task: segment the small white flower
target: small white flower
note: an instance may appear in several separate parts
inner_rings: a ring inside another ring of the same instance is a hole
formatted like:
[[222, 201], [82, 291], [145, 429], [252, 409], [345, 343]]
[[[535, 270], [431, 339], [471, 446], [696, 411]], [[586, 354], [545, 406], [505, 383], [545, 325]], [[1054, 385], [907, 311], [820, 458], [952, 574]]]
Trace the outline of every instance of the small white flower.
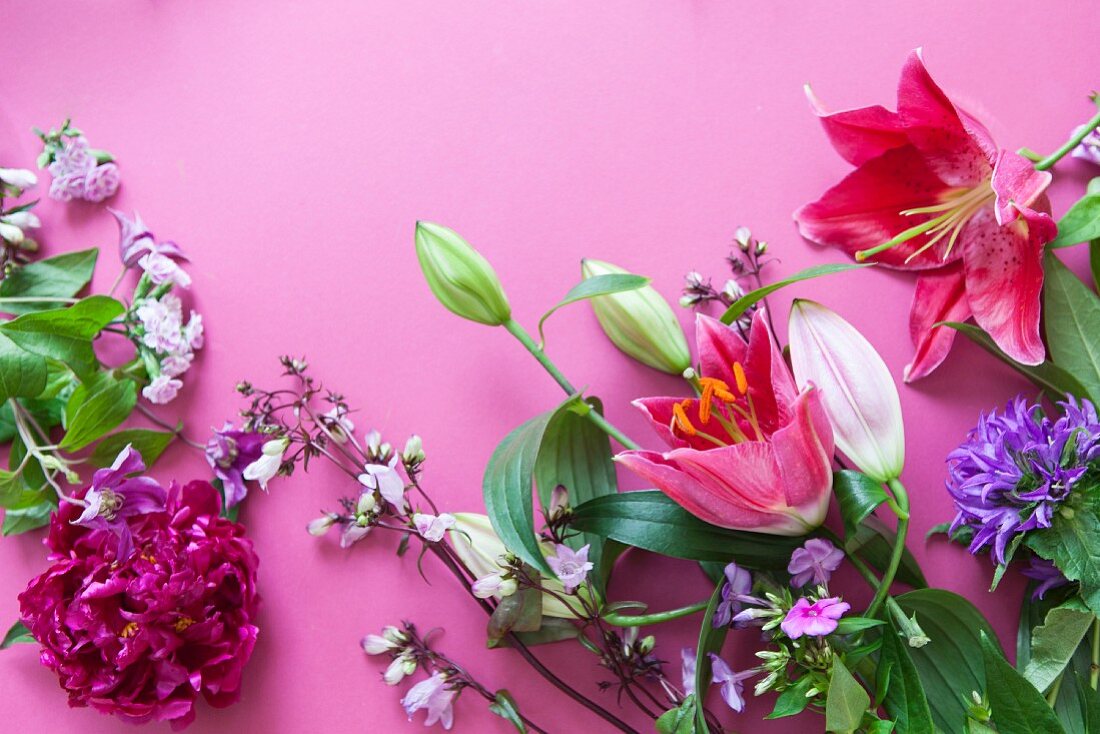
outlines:
[[361, 493], [357, 502], [356, 511], [358, 515], [368, 515], [374, 511], [377, 505], [377, 501], [373, 491], [369, 490]]
[[24, 230], [28, 229], [41, 227], [41, 221], [34, 213], [28, 210], [24, 210], [6, 215], [0, 221], [16, 226]]
[[325, 515], [310, 522], [307, 526], [307, 531], [311, 536], [320, 537], [326, 534], [335, 523], [338, 518], [330, 513]]
[[447, 686], [447, 677], [437, 671], [430, 677], [412, 686], [401, 702], [410, 720], [415, 712], [422, 709], [426, 710], [425, 726], [431, 726], [438, 723], [446, 730], [451, 730], [453, 723], [453, 702], [457, 692]]
[[398, 648], [400, 645], [381, 635], [369, 634], [361, 640], [361, 645], [366, 654], [373, 655], [383, 654], [389, 652]]
[[27, 189], [37, 184], [37, 178], [35, 174], [29, 170], [25, 169], [5, 168], [0, 168], [0, 182], [19, 189]]
[[154, 284], [172, 283], [188, 289], [191, 283], [191, 278], [173, 259], [159, 252], [150, 252], [140, 258], [138, 264]]
[[153, 379], [149, 385], [145, 386], [142, 390], [142, 395], [153, 404], [165, 404], [173, 400], [177, 395], [183, 383], [179, 380], [171, 377], [165, 374], [162, 374]]
[[2, 220], [0, 220], [0, 238], [12, 244], [20, 244], [24, 239], [24, 231], [19, 227]]
[[350, 547], [367, 536], [371, 530], [370, 525], [360, 525], [354, 522], [345, 525], [343, 533], [341, 534], [340, 545], [341, 549]]
[[428, 542], [437, 542], [442, 539], [446, 531], [453, 527], [456, 521], [453, 515], [444, 512], [438, 516], [420, 513], [415, 513], [412, 519], [418, 533]]
[[283, 460], [283, 455], [289, 444], [289, 439], [284, 437], [266, 442], [262, 449], [262, 456], [247, 466], [243, 472], [243, 478], [247, 480], [254, 480], [258, 482], [263, 490], [267, 490], [267, 484], [278, 472]]
[[339, 443], [343, 444], [348, 441], [348, 437], [355, 429], [354, 423], [347, 417], [348, 413], [346, 406], [340, 405], [334, 405], [331, 409], [321, 415], [322, 421], [332, 434], [332, 438]]
[[514, 579], [504, 579], [500, 573], [492, 573], [479, 578], [472, 584], [471, 589], [474, 595], [479, 598], [486, 599], [491, 597], [502, 598], [514, 594], [519, 586]]
[[387, 685], [394, 686], [400, 683], [404, 677], [413, 673], [416, 669], [416, 663], [414, 659], [405, 655], [401, 655], [393, 660], [383, 675], [384, 680]]

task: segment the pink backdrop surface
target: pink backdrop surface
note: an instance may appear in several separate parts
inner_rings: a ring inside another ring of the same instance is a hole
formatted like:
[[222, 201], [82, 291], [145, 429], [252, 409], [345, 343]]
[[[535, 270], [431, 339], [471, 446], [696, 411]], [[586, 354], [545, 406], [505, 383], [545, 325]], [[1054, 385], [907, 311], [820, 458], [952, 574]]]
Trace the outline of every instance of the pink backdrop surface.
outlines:
[[[236, 413], [236, 380], [272, 381], [280, 352], [307, 356], [317, 375], [359, 407], [356, 423], [379, 428], [395, 443], [418, 431], [429, 455], [425, 478], [448, 510], [478, 509], [481, 472], [496, 442], [514, 425], [560, 400], [555, 386], [505, 333], [453, 318], [434, 301], [420, 277], [412, 247], [413, 222], [421, 217], [453, 226], [497, 267], [520, 321], [529, 325], [577, 279], [582, 256], [608, 259], [646, 275], [671, 299], [690, 268], [720, 277], [734, 227], [744, 223], [773, 244], [773, 277], [841, 257], [799, 239], [789, 214], [848, 170], [827, 144], [801, 93], [805, 81], [835, 107], [891, 102], [904, 54], [921, 44], [935, 78], [989, 124], [1002, 145], [1050, 150], [1091, 110], [1086, 100], [1100, 56], [1086, 2], [728, 2], [685, 0], [603, 2], [265, 1], [9, 0], [0, 13], [0, 163], [30, 167], [37, 151], [30, 127], [57, 124], [67, 115], [120, 160], [124, 184], [114, 206], [139, 210], [156, 234], [179, 241], [192, 256], [193, 303], [205, 316], [209, 340], [179, 402], [196, 437]], [[510, 651], [483, 652], [483, 617], [436, 565], [426, 564], [431, 587], [417, 577], [414, 556], [396, 562], [391, 538], [374, 537], [347, 552], [303, 532], [307, 521], [349, 489], [325, 467], [250, 498], [243, 515], [261, 556], [262, 632], [239, 705], [219, 712], [202, 706], [191, 732], [411, 732], [377, 662], [356, 647], [361, 634], [402, 619], [447, 630], [438, 643], [492, 687], [510, 687], [526, 713], [552, 731], [604, 731], [601, 722], [554, 693]], [[928, 528], [951, 517], [942, 460], [982, 410], [1002, 403], [1026, 385], [969, 344], [960, 344], [934, 377], [901, 391], [909, 442], [906, 478], [915, 506], [912, 543], [932, 583], [972, 597], [1010, 642], [1023, 587], [1015, 574], [989, 596], [990, 565], [954, 546], [922, 540]], [[678, 383], [622, 358], [603, 337], [587, 307], [572, 307], [549, 323], [549, 352], [571, 379], [603, 397], [610, 417], [639, 439], [654, 440], [627, 401], [680, 388]], [[807, 284], [796, 293], [828, 303], [861, 328], [898, 376], [911, 351], [906, 326], [912, 282], [908, 276], [860, 272]], [[125, 725], [87, 710], [71, 710], [31, 645], [0, 653], [0, 697], [7, 731], [129, 732]], [[116, 226], [101, 206], [41, 204], [47, 253], [102, 245], [100, 288], [114, 280]], [[654, 609], [698, 600], [708, 588], [691, 564], [635, 556], [620, 564], [614, 594], [649, 601]], [[46, 565], [38, 534], [0, 540], [0, 624], [17, 618], [16, 594]], [[585, 687], [602, 677], [589, 656], [569, 646], [544, 650], [548, 661]], [[458, 703], [457, 732], [510, 731], [471, 695]], [[162, 480], [207, 476], [203, 458], [180, 447], [155, 471]], [[1070, 161], [1052, 192], [1056, 214], [1063, 211], [1091, 171]], [[675, 661], [696, 620], [655, 629], [663, 658]], [[754, 704], [734, 725], [742, 732], [789, 730], [758, 721], [771, 702]], [[744, 665], [757, 639], [732, 634], [726, 652]], [[782, 319], [793, 290], [774, 300]], [[852, 599], [866, 596], [849, 577]]]

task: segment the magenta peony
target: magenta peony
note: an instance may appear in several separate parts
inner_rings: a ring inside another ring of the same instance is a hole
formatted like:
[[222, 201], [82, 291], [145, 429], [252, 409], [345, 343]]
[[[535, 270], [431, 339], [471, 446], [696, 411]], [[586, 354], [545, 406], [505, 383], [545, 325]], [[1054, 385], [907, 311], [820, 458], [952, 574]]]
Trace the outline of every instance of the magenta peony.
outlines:
[[68, 692], [70, 706], [89, 706], [131, 722], [170, 721], [177, 730], [194, 720], [194, 704], [200, 693], [211, 706], [224, 707], [239, 699], [243, 667], [252, 653], [258, 631], [254, 621], [261, 597], [256, 592], [257, 557], [243, 527], [220, 516], [221, 500], [213, 485], [197, 480], [182, 487], [174, 484], [169, 488], [165, 511], [133, 517], [130, 527], [136, 551], [120, 562], [116, 559], [117, 537], [105, 529], [92, 529], [73, 524], [80, 514], [79, 506], [64, 504], [52, 518], [47, 541], [53, 566], [32, 581], [19, 597], [22, 621], [42, 647], [41, 662], [58, 674], [61, 686]]

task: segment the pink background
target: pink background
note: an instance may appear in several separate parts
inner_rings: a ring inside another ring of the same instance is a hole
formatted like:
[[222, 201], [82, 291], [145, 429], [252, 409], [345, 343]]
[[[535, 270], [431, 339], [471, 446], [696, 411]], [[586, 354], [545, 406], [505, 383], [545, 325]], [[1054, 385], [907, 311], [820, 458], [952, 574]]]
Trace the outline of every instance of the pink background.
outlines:
[[[561, 399], [556, 387], [506, 334], [449, 316], [421, 282], [412, 247], [413, 222], [422, 217], [453, 226], [494, 262], [519, 318], [528, 325], [578, 279], [581, 256], [602, 257], [654, 278], [655, 287], [674, 299], [686, 270], [724, 277], [722, 260], [735, 227], [744, 223], [773, 244], [773, 277], [840, 257], [805, 244], [795, 233], [789, 214], [845, 172], [807, 108], [800, 86], [808, 80], [835, 107], [891, 102], [904, 54], [921, 44], [935, 77], [990, 125], [1002, 145], [1052, 149], [1085, 117], [1100, 55], [1087, 2], [744, 3], [689, 0], [600, 2], [378, 2], [9, 0], [1, 14], [5, 31], [0, 53], [0, 164], [30, 167], [38, 148], [29, 127], [56, 124], [67, 115], [120, 160], [124, 185], [113, 205], [138, 209], [158, 236], [178, 240], [193, 258], [194, 303], [207, 319], [209, 340], [178, 404], [195, 438], [237, 411], [236, 380], [273, 381], [279, 353], [306, 354], [319, 377], [359, 406], [359, 427], [378, 427], [395, 443], [419, 431], [429, 456], [425, 478], [448, 510], [479, 509], [481, 471], [494, 445], [510, 428]], [[553, 732], [606, 727], [552, 691], [509, 651], [484, 653], [481, 615], [435, 564], [426, 563], [432, 587], [417, 578], [414, 558], [395, 561], [391, 538], [374, 537], [348, 553], [304, 533], [304, 524], [348, 489], [335, 470], [275, 482], [271, 494], [252, 497], [243, 515], [262, 557], [263, 629], [239, 705], [220, 712], [201, 706], [193, 731], [405, 731], [397, 693], [380, 683], [381, 662], [364, 658], [356, 643], [362, 634], [401, 619], [448, 629], [438, 642], [492, 687], [510, 687], [529, 716]], [[925, 530], [950, 517], [942, 460], [982, 410], [1004, 401], [1026, 385], [970, 345], [961, 343], [938, 374], [902, 394], [909, 441], [907, 481], [915, 506], [912, 544], [933, 583], [967, 594], [988, 613], [1005, 640], [1011, 640], [1022, 586], [1012, 573], [996, 597], [987, 595], [990, 565], [942, 542], [923, 543]], [[622, 358], [603, 338], [587, 307], [572, 307], [549, 323], [549, 352], [573, 381], [604, 397], [610, 417], [642, 441], [653, 439], [627, 404], [632, 397], [682, 389], [678, 383]], [[909, 277], [864, 272], [807, 284], [796, 293], [824, 301], [849, 318], [877, 345], [896, 375], [911, 355], [906, 327], [911, 285]], [[0, 704], [8, 731], [129, 732], [125, 725], [87, 710], [68, 710], [53, 675], [39, 666], [32, 646], [0, 653]], [[42, 203], [43, 241], [49, 254], [94, 245], [105, 247], [97, 283], [104, 289], [116, 273], [114, 222], [101, 207]], [[636, 556], [622, 562], [615, 595], [646, 600], [656, 609], [697, 600], [708, 590], [691, 564]], [[16, 594], [45, 564], [37, 535], [0, 541], [0, 625], [17, 618]], [[601, 677], [590, 657], [567, 645], [543, 652], [570, 679], [586, 687]], [[470, 694], [458, 704], [457, 731], [510, 731]], [[156, 472], [163, 479], [205, 476], [202, 457], [179, 447]], [[1052, 191], [1060, 214], [1093, 170], [1070, 161]], [[660, 654], [672, 661], [693, 633], [694, 621], [656, 629]], [[759, 722], [771, 699], [735, 722], [745, 732], [786, 730]], [[756, 636], [732, 635], [726, 652], [745, 665]], [[794, 290], [775, 300], [782, 318]], [[848, 577], [854, 601], [866, 594]]]

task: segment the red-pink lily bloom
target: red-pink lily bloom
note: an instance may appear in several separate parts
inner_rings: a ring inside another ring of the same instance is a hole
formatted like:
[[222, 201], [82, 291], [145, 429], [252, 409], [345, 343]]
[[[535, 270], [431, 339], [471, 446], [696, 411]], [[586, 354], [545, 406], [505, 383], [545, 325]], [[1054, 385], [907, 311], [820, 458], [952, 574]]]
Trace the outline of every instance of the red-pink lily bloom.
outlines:
[[823, 523], [832, 485], [831, 460], [834, 448], [833, 433], [822, 406], [820, 393], [810, 384], [800, 393], [771, 335], [762, 310], [754, 315], [747, 342], [733, 329], [712, 318], [700, 315], [695, 329], [701, 367], [699, 399], [668, 397], [645, 398], [635, 402], [671, 450], [664, 453], [652, 451], [627, 451], [615, 459], [649, 481], [691, 513], [712, 524], [728, 528], [791, 536], [805, 533]]
[[927, 375], [946, 358], [956, 331], [936, 323], [974, 319], [1009, 356], [1024, 364], [1040, 364], [1046, 356], [1039, 330], [1043, 245], [1057, 235], [1044, 191], [1052, 177], [1012, 151], [998, 149], [985, 126], [953, 103], [929, 76], [918, 50], [909, 55], [899, 81], [897, 113], [876, 106], [827, 114], [810, 92], [811, 102], [837, 152], [857, 168], [815, 202], [803, 206], [793, 215], [803, 236], [818, 243], [843, 249], [858, 260], [869, 260], [890, 268], [920, 270], [910, 316], [910, 332], [917, 352], [905, 372], [907, 382]]

